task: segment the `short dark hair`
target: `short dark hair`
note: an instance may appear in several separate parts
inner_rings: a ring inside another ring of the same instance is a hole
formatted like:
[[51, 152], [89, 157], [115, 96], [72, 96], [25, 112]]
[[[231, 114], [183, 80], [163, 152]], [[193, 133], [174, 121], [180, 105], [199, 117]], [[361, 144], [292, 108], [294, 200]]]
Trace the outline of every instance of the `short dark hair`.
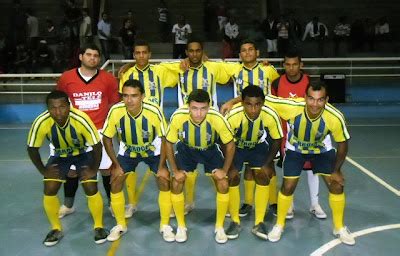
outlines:
[[138, 39], [140, 40], [136, 40], [133, 46], [133, 50], [136, 46], [145, 46], [147, 47], [149, 52], [151, 52], [151, 48], [149, 43], [145, 40]]
[[306, 95], [308, 95], [308, 91], [310, 87], [313, 91], [319, 91], [323, 89], [325, 89], [326, 95], [327, 97], [328, 95], [328, 85], [322, 81], [318, 81], [316, 82], [312, 82], [307, 85], [306, 91]]
[[52, 90], [46, 97], [46, 103], [47, 107], [49, 105], [49, 101], [55, 99], [64, 99], [66, 103], [70, 104], [69, 98], [67, 94], [65, 92], [58, 90]]
[[210, 96], [208, 92], [202, 89], [194, 89], [189, 95], [187, 100], [187, 104], [189, 104], [193, 101], [203, 103], [210, 103]]
[[82, 54], [83, 55], [86, 51], [87, 50], [89, 49], [94, 50], [98, 52], [99, 56], [101, 56], [101, 52], [99, 48], [96, 44], [92, 43], [90, 43], [83, 45], [80, 49], [79, 54]]
[[134, 79], [130, 79], [126, 81], [124, 82], [126, 83], [124, 83], [122, 88], [126, 87], [139, 88], [139, 90], [143, 95], [145, 92], [144, 87], [142, 83], [138, 80]]
[[258, 49], [257, 44], [255, 43], [256, 42], [250, 39], [243, 39], [240, 43], [240, 49], [242, 45], [247, 44], [252, 44], [257, 51]]
[[301, 61], [301, 55], [297, 50], [293, 49], [292, 49], [288, 51], [284, 54], [284, 62], [286, 58], [298, 58], [300, 63]]
[[193, 37], [189, 39], [187, 45], [186, 44], [186, 49], [188, 49], [189, 45], [189, 44], [194, 43], [199, 43], [201, 47], [201, 49], [204, 49], [203, 42], [203, 41], [197, 38], [193, 38]]
[[241, 95], [243, 101], [246, 97], [255, 97], [260, 98], [264, 101], [265, 95], [262, 89], [258, 86], [252, 85], [248, 85], [248, 86], [244, 88]]

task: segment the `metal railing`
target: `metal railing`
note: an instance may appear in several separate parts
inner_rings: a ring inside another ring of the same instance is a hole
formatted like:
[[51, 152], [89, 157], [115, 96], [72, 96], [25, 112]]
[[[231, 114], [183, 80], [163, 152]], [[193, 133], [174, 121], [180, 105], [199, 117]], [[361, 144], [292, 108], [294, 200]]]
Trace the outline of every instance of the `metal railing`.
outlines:
[[[366, 58], [303, 58], [304, 70], [312, 77], [320, 77], [321, 74], [329, 74], [333, 73], [342, 74], [349, 79], [349, 84], [351, 84], [353, 78], [388, 77], [400, 77], [400, 57], [372, 57]], [[13, 97], [19, 96], [20, 100], [14, 99], [21, 103], [25, 102], [24, 96], [31, 95], [41, 95], [46, 94], [54, 88], [56, 84], [56, 80], [62, 75], [58, 73], [56, 74], [0, 74], [0, 97], [14, 96]], [[117, 77], [118, 70], [123, 64], [135, 62], [132, 60], [107, 60], [100, 68], [107, 70]], [[282, 65], [283, 59], [273, 58], [270, 59], [260, 58], [260, 61], [268, 60], [278, 70], [283, 70]], [[152, 59], [151, 63], [178, 61], [174, 59]], [[239, 61], [239, 59], [227, 59], [224, 61]], [[221, 59], [209, 59], [213, 61], [221, 61]]]

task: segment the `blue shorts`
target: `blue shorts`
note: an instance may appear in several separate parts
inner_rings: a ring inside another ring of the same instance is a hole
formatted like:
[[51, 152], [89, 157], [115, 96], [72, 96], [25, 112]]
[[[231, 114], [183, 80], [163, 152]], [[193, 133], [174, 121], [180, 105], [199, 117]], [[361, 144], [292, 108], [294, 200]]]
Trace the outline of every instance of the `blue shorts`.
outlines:
[[330, 175], [333, 172], [336, 159], [336, 153], [335, 148], [331, 150], [323, 153], [317, 154], [302, 154], [298, 152], [290, 150], [286, 150], [286, 153], [283, 162], [283, 169], [284, 177], [295, 178], [300, 176], [301, 172], [306, 161], [310, 161], [312, 165], [312, 169], [314, 174]]
[[[46, 167], [51, 166], [49, 165], [57, 164], [60, 171], [60, 180], [66, 180], [67, 175], [70, 170], [70, 168], [72, 165], [76, 166], [76, 171], [78, 175], [79, 176], [80, 176], [82, 169], [82, 167], [91, 165], [93, 160], [92, 153], [93, 152], [88, 152], [86, 153], [80, 154], [76, 156], [62, 157], [54, 156], [50, 156], [46, 165]], [[95, 175], [88, 180], [97, 180], [97, 175]], [[44, 177], [45, 180], [49, 178]]]
[[179, 169], [184, 171], [191, 172], [195, 170], [198, 163], [203, 164], [204, 166], [204, 171], [207, 173], [211, 173], [214, 169], [218, 169], [223, 167], [224, 163], [224, 159], [222, 153], [219, 149], [217, 145], [211, 148], [205, 150], [201, 150], [193, 149], [189, 147], [181, 142], [178, 142], [176, 146], [177, 151], [176, 155], [176, 159], [177, 163]]
[[135, 172], [135, 170], [137, 166], [140, 162], [143, 162], [148, 165], [150, 169], [153, 173], [157, 174], [159, 166], [160, 159], [159, 155], [155, 156], [145, 157], [138, 156], [134, 158], [119, 155], [118, 154], [117, 159], [122, 168], [125, 173], [130, 172]]
[[254, 148], [250, 149], [246, 149], [236, 148], [235, 154], [233, 162], [235, 169], [241, 171], [243, 165], [245, 162], [247, 166], [251, 168], [258, 168], [262, 167], [265, 163], [269, 149], [269, 148], [268, 144], [264, 142], [264, 143], [257, 144]]

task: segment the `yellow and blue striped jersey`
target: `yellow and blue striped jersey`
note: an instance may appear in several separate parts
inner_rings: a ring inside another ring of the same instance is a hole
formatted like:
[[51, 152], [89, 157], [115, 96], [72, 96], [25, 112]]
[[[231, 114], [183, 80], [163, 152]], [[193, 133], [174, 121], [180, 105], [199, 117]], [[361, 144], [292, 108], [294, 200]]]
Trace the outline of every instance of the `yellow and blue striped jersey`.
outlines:
[[223, 62], [223, 66], [225, 71], [228, 75], [234, 79], [234, 97], [241, 95], [242, 90], [249, 85], [254, 85], [258, 86], [263, 89], [265, 95], [271, 94], [271, 85], [273, 81], [279, 77], [279, 75], [275, 68], [271, 65], [266, 66], [262, 63], [258, 63], [253, 67], [249, 69], [242, 64], [244, 63], [228, 62]]
[[164, 87], [174, 87], [178, 82], [178, 73], [174, 73], [166, 68], [161, 64], [156, 65], [152, 64], [148, 64], [144, 69], [139, 69], [136, 65], [125, 72], [120, 80], [119, 90], [122, 94], [122, 87], [124, 83], [128, 80], [132, 79], [139, 80], [143, 84], [145, 91], [145, 95], [148, 100], [162, 107], [163, 99]]
[[219, 64], [223, 62], [210, 62], [208, 61], [203, 63], [197, 67], [190, 67], [188, 70], [184, 71], [180, 69], [180, 62], [166, 63], [161, 64], [171, 70], [179, 73], [178, 90], [178, 98], [179, 106], [186, 104], [188, 96], [193, 90], [198, 89], [202, 89], [208, 92], [211, 99], [210, 106], [216, 106], [217, 100], [216, 87], [216, 83], [225, 84], [229, 81], [230, 77], [224, 70], [223, 66]]
[[150, 102], [144, 101], [142, 104], [142, 111], [136, 116], [131, 116], [128, 112], [123, 102], [118, 103], [111, 107], [104, 125], [102, 133], [105, 136], [110, 138], [114, 137], [116, 132], [120, 143], [119, 155], [130, 157], [135, 157], [139, 156], [146, 157], [157, 155], [159, 154], [159, 149], [157, 143], [155, 142], [156, 138], [165, 136], [167, 125], [163, 114], [158, 106]]
[[317, 118], [313, 119], [309, 118], [306, 111], [306, 103], [304, 98], [296, 98], [294, 99], [282, 98], [271, 96], [266, 96], [265, 104], [275, 109], [281, 118], [287, 121], [288, 125], [288, 133], [287, 137], [286, 148], [304, 154], [317, 154], [328, 151], [333, 147], [329, 144], [325, 144], [324, 140], [327, 135], [331, 134], [333, 138], [336, 142], [343, 142], [350, 139], [349, 133], [346, 127], [345, 118], [341, 112], [328, 103], [325, 106], [325, 108]]
[[234, 133], [236, 146], [243, 149], [248, 148], [246, 149], [254, 148], [257, 144], [265, 142], [267, 135], [267, 130], [272, 139], [279, 139], [283, 137], [283, 133], [280, 119], [277, 113], [271, 108], [267, 106], [263, 106], [259, 115], [257, 119], [251, 120], [246, 114], [244, 108], [241, 103], [237, 103], [231, 110], [227, 115], [227, 119]]
[[175, 111], [171, 117], [169, 126], [167, 130], [166, 138], [169, 142], [174, 143], [178, 142], [178, 140], [182, 142], [191, 148], [201, 150], [205, 150], [215, 145], [219, 139], [225, 144], [229, 143], [234, 138], [228, 122], [220, 113], [212, 108], [211, 107], [207, 114], [205, 120], [200, 124], [193, 123], [190, 117], [188, 105], [185, 105]]
[[100, 138], [97, 130], [94, 124], [91, 120], [88, 115], [81, 111], [71, 107], [69, 115], [66, 124], [62, 127], [59, 126], [50, 115], [49, 111], [46, 111], [39, 115], [34, 121], [29, 132], [27, 144], [30, 147], [34, 147], [38, 148], [41, 147], [45, 138], [54, 145], [54, 156], [63, 157], [75, 156], [84, 153], [89, 146], [92, 146], [100, 142]]

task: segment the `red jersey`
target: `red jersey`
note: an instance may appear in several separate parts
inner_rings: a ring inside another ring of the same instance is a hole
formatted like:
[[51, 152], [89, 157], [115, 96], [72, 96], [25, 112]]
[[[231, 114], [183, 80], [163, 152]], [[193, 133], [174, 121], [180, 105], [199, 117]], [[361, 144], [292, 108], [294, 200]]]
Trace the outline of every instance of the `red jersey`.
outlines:
[[97, 129], [101, 129], [107, 116], [109, 109], [113, 104], [117, 103], [120, 99], [118, 92], [118, 83], [114, 76], [103, 70], [98, 70], [96, 75], [86, 82], [79, 72], [77, 68], [64, 72], [57, 83], [57, 89], [63, 91], [68, 94], [69, 97], [73, 106], [89, 115], [89, 116], [96, 126]]
[[299, 80], [294, 82], [292, 82], [287, 78], [286, 74], [284, 74], [274, 81], [273, 82], [271, 88], [272, 86], [272, 93], [273, 95], [285, 98], [291, 98], [304, 97], [306, 92], [306, 89], [309, 83], [309, 79], [308, 75], [304, 74], [301, 74], [301, 76]]

